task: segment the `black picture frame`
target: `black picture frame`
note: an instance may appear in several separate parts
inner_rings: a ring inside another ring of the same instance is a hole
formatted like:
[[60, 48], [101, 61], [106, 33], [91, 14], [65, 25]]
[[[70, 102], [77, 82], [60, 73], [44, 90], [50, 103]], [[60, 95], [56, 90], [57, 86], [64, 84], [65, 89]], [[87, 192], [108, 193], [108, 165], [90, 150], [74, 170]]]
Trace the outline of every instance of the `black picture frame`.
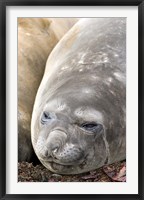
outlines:
[[[120, 200], [124, 199], [131, 200], [144, 200], [144, 128], [143, 124], [144, 116], [144, 59], [144, 1], [142, 0], [88, 0], [90, 1], [72, 0], [67, 1], [65, 0], [0, 0], [0, 42], [1, 46], [0, 51], [0, 199], [61, 199], [97, 199], [106, 200], [111, 199]], [[72, 194], [66, 195], [68, 194], [56, 195], [45, 195], [39, 194], [41, 195], [32, 194], [34, 195], [24, 194], [6, 194], [6, 183], [7, 185], [6, 178], [6, 7], [9, 6], [138, 6], [138, 127], [138, 173], [138, 178], [139, 176], [138, 185], [138, 194], [133, 195], [131, 194], [107, 194], [85, 195], [79, 194], [81, 195]]]

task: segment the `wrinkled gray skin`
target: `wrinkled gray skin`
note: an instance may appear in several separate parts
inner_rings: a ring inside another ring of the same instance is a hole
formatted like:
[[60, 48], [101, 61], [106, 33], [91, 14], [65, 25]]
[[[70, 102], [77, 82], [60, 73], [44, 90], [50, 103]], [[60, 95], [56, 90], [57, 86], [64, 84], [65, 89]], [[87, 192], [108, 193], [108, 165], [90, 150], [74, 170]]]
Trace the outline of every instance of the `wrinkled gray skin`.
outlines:
[[[37, 156], [43, 165], [50, 170], [56, 173], [63, 174], [76, 174], [86, 172], [101, 167], [101, 166], [125, 159], [126, 155], [126, 125], [125, 121], [126, 89], [125, 75], [126, 67], [126, 22], [125, 18], [95, 18], [91, 19], [82, 19], [68, 32], [55, 48], [48, 59], [44, 77], [39, 88], [36, 99], [33, 112], [31, 130], [32, 128], [32, 143]], [[87, 128], [84, 124], [94, 124], [94, 128]]]

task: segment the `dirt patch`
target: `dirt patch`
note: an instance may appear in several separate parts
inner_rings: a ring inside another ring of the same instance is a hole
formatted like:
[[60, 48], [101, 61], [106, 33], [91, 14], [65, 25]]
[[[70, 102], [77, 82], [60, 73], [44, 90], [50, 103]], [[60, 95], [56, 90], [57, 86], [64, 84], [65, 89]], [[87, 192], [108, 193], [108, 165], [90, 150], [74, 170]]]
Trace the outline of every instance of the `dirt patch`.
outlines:
[[123, 162], [119, 162], [106, 166], [105, 166], [96, 170], [81, 174], [75, 175], [62, 175], [56, 174], [51, 172], [42, 165], [41, 164], [34, 166], [33, 163], [22, 162], [18, 163], [18, 181], [21, 182], [126, 182], [126, 161], [121, 161]]

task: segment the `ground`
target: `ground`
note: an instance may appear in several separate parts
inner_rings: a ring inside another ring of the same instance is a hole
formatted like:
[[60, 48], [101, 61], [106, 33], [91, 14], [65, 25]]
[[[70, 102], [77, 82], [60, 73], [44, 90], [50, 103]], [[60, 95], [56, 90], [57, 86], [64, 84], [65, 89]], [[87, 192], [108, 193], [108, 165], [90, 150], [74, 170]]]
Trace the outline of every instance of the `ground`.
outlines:
[[96, 170], [81, 174], [75, 175], [62, 175], [56, 174], [51, 172], [42, 165], [40, 164], [34, 166], [33, 163], [22, 162], [18, 163], [18, 181], [21, 182], [126, 182], [126, 161], [122, 161], [106, 166], [105, 166]]

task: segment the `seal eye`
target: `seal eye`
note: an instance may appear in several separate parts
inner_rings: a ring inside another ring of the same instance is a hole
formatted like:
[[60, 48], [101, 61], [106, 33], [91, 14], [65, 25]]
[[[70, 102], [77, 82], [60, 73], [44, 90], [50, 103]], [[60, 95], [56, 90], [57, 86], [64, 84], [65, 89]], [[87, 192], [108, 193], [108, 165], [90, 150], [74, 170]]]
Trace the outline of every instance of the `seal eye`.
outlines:
[[103, 127], [102, 126], [101, 124], [93, 123], [84, 123], [86, 124], [82, 124], [81, 127], [86, 130], [88, 131], [97, 132], [101, 131]]
[[51, 116], [50, 113], [46, 112], [43, 112], [41, 120], [41, 123], [44, 124], [53, 118]]

